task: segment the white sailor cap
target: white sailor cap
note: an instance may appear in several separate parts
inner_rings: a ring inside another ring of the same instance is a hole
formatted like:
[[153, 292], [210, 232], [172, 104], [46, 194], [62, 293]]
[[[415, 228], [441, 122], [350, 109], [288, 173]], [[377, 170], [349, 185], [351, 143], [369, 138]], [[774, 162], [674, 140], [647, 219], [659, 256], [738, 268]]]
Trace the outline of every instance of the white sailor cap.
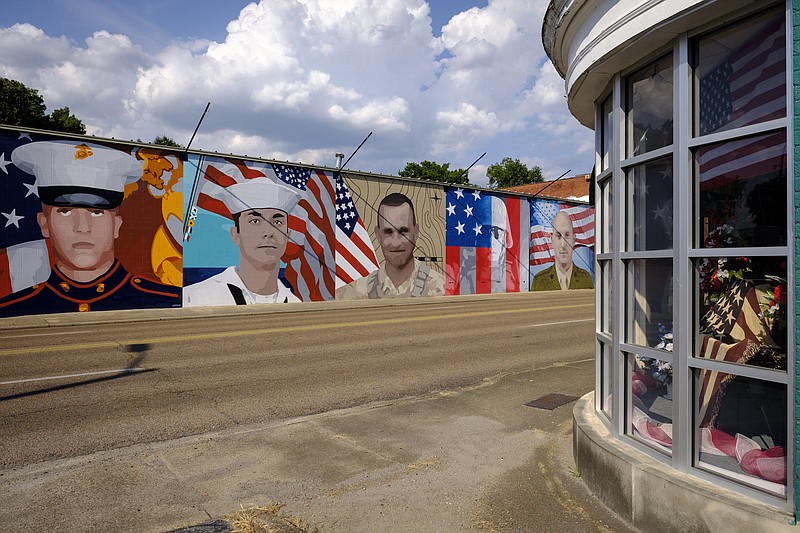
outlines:
[[125, 185], [138, 180], [142, 175], [143, 163], [128, 153], [115, 149], [91, 143], [66, 140], [32, 142], [16, 148], [11, 155], [12, 162], [20, 169], [36, 177], [35, 183], [40, 200], [46, 205], [110, 209], [117, 207], [122, 203]]
[[295, 207], [302, 197], [301, 191], [287, 184], [264, 177], [258, 177], [235, 183], [225, 188], [225, 193], [222, 200], [232, 215], [253, 209], [266, 208], [278, 209], [288, 213]]

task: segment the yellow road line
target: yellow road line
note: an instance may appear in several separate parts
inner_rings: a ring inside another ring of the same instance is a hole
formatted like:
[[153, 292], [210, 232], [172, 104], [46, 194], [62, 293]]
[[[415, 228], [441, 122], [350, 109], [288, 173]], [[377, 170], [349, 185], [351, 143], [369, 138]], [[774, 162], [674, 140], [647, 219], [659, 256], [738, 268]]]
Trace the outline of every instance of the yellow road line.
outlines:
[[594, 303], [582, 304], [487, 311], [481, 311], [424, 316], [401, 317], [346, 323], [309, 324], [305, 325], [264, 328], [252, 330], [228, 331], [209, 333], [198, 333], [140, 339], [116, 340], [41, 346], [34, 347], [1, 349], [0, 356], [90, 349], [99, 348], [110, 348], [122, 345], [171, 343], [212, 339], [220, 339], [269, 334], [308, 331], [316, 331], [349, 327], [361, 327], [368, 326], [444, 320], [503, 315], [546, 311], [594, 306]]

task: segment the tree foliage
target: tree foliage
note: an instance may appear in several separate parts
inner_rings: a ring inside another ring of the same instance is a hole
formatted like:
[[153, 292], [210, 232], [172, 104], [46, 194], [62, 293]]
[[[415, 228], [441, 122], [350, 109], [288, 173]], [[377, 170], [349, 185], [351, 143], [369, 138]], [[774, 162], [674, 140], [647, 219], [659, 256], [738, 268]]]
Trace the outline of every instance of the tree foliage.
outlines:
[[57, 131], [82, 134], [86, 132], [84, 124], [66, 107], [54, 110], [50, 115], [45, 114], [46, 106], [43, 98], [36, 89], [29, 88], [20, 82], [5, 78], [0, 78], [0, 123], [10, 125], [46, 129]]
[[49, 126], [47, 129], [64, 132], [82, 134], [86, 134], [86, 129], [82, 121], [73, 114], [70, 113], [69, 107], [65, 106], [65, 107], [54, 110], [49, 117]]
[[165, 135], [159, 135], [153, 140], [151, 144], [179, 148], [183, 148], [183, 146], [178, 143], [170, 137]]
[[21, 83], [17, 81], [4, 78], [0, 78], [0, 122], [4, 124], [37, 127], [42, 127], [46, 108], [43, 97], [34, 89], [30, 89]]
[[495, 188], [504, 188], [535, 183], [543, 182], [544, 178], [539, 166], [528, 167], [517, 159], [513, 159], [509, 157], [505, 157], [500, 163], [496, 163], [488, 167], [486, 174], [489, 179], [489, 186]]
[[399, 171], [400, 177], [407, 177], [415, 179], [428, 180], [457, 184], [469, 184], [468, 174], [463, 169], [453, 170], [449, 170], [449, 163], [445, 163], [441, 164], [427, 160], [420, 163], [410, 162], [406, 164], [405, 168]]

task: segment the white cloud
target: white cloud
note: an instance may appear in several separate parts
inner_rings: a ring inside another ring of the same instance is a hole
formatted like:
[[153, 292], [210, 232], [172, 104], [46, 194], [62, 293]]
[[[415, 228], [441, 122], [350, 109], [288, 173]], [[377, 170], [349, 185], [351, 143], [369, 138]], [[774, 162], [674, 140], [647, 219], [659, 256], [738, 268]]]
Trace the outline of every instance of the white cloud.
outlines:
[[[552, 168], [560, 168], [578, 152], [591, 165], [592, 136], [569, 115], [563, 95], [563, 83], [545, 57], [540, 41], [542, 18], [547, 1], [490, 0], [485, 8], [474, 7], [453, 17], [437, 38], [431, 28], [430, 7], [424, 0], [271, 0], [248, 4], [226, 27], [228, 36], [221, 42], [204, 40], [174, 41], [151, 56], [127, 36], [99, 30], [79, 45], [63, 37], [54, 38], [26, 23], [0, 29], [1, 73], [40, 90], [50, 107], [68, 105], [96, 135], [149, 140], [162, 133], [186, 143], [207, 101], [213, 104], [192, 147], [218, 151], [331, 165], [334, 152], [352, 150], [369, 131], [376, 132], [351, 167], [392, 174], [409, 162], [435, 158], [456, 168], [465, 166], [483, 151], [487, 151], [486, 166], [509, 156], [525, 160], [552, 160]], [[478, 166], [472, 172], [480, 180]]]

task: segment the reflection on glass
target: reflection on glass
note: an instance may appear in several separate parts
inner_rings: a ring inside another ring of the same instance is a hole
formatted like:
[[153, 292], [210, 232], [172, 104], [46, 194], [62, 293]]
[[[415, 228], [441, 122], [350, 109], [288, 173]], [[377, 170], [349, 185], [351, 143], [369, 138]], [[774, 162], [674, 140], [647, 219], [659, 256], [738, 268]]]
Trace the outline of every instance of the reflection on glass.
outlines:
[[701, 466], [713, 471], [777, 494], [784, 494], [787, 474], [786, 465], [787, 423], [787, 391], [785, 385], [758, 380], [716, 371], [698, 370], [699, 393], [696, 414], [696, 427], [700, 433], [698, 454]]
[[601, 241], [602, 253], [609, 253], [613, 251], [614, 244], [613, 241], [613, 189], [611, 177], [601, 184], [602, 211], [601, 212]]
[[612, 147], [613, 131], [612, 126], [613, 110], [611, 96], [602, 104], [601, 112], [602, 116], [602, 129], [601, 166], [600, 170], [601, 172], [609, 168], [609, 163], [612, 152], [611, 145]]
[[782, 131], [777, 133], [710, 145], [697, 151], [699, 198], [698, 234], [700, 247], [717, 248], [759, 246], [782, 246], [787, 244], [786, 183], [786, 134]]
[[633, 225], [628, 229], [633, 233], [632, 238], [634, 251], [672, 249], [673, 217], [673, 185], [672, 158], [665, 158], [634, 167], [632, 178], [633, 184], [632, 213]]
[[697, 304], [699, 336], [696, 345], [697, 356], [738, 364], [744, 364], [782, 370], [786, 370], [787, 320], [786, 258], [763, 257], [698, 258], [696, 269], [700, 291]]
[[672, 288], [672, 259], [649, 259], [631, 261], [632, 279], [632, 290], [629, 294], [630, 321], [628, 323], [628, 342], [639, 345], [662, 349], [666, 349], [665, 337], [666, 333], [672, 334], [673, 293]]
[[630, 431], [632, 435], [637, 436], [662, 451], [668, 451], [672, 445], [672, 366], [669, 362], [639, 355], [635, 355], [633, 359], [633, 368], [631, 372], [631, 422]]
[[697, 41], [697, 51], [696, 82], [699, 86], [699, 103], [694, 106], [698, 131], [694, 133], [703, 135], [719, 131], [723, 131], [786, 116], [785, 20], [782, 10], [774, 12], [712, 34]]
[[628, 150], [629, 156], [639, 155], [658, 148], [670, 145], [673, 141], [673, 82], [672, 63], [670, 58], [666, 58], [644, 68], [628, 78], [629, 115], [628, 120], [631, 129], [628, 136]]
[[603, 287], [603, 293], [601, 297], [604, 301], [603, 311], [604, 309], [604, 331], [613, 334], [614, 328], [614, 313], [613, 278], [613, 264], [609, 261], [604, 261], [603, 271], [605, 284]]
[[600, 343], [601, 363], [601, 370], [602, 374], [601, 385], [601, 409], [610, 419], [612, 412], [612, 388], [613, 366], [611, 360], [611, 347], [604, 343]]

